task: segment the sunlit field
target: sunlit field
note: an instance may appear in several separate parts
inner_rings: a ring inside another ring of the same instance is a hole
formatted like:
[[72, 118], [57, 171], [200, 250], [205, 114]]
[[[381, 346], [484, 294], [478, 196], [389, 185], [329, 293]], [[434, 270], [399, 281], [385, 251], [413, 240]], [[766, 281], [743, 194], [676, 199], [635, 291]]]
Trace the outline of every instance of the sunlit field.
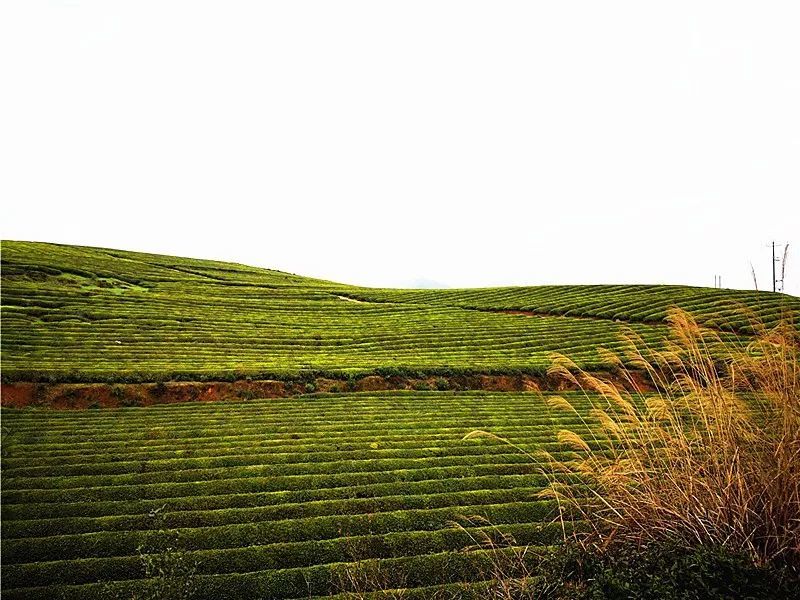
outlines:
[[[2, 587], [7, 598], [397, 598], [586, 598], [591, 560], [612, 548], [670, 543], [730, 550], [756, 569], [795, 568], [797, 529], [797, 328], [800, 300], [784, 295], [670, 286], [578, 286], [460, 290], [393, 290], [356, 287], [227, 263], [37, 243], [3, 242]], [[200, 393], [222, 381], [279, 391], [269, 399], [216, 386], [213, 398]], [[210, 402], [183, 402], [165, 392], [178, 380]], [[97, 391], [77, 384], [104, 386], [107, 401], [93, 403], [81, 398]], [[764, 471], [779, 456], [780, 472]], [[129, 401], [146, 388], [146, 402]]]

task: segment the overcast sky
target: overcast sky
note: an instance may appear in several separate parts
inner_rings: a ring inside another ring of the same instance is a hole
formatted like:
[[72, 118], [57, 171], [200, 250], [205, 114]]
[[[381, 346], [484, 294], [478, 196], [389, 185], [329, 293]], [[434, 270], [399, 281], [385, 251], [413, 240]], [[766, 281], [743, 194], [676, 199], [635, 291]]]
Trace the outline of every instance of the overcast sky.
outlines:
[[351, 283], [382, 286], [473, 286], [570, 283], [675, 283], [712, 286], [718, 273], [726, 287], [752, 288], [751, 261], [761, 289], [771, 288], [769, 241], [790, 242], [785, 291], [800, 295], [800, 3], [794, 1], [582, 2], [417, 1], [153, 2], [4, 0], [0, 5], [0, 188], [2, 237], [101, 246], [234, 261]]

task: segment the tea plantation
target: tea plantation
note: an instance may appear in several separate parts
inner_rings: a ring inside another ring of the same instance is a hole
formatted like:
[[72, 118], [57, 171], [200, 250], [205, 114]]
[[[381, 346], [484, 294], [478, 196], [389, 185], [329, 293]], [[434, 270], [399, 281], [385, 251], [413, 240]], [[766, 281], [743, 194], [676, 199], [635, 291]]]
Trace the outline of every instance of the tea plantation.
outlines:
[[552, 502], [536, 497], [546, 482], [538, 466], [516, 448], [492, 439], [463, 439], [472, 429], [487, 428], [524, 449], [547, 449], [560, 456], [555, 430], [564, 425], [575, 426], [578, 419], [549, 411], [543, 399], [529, 394], [466, 392], [385, 392], [378, 394], [323, 395], [298, 398], [86, 411], [4, 410], [4, 439], [2, 516], [3, 586], [5, 598], [69, 598], [140, 597], [156, 584], [144, 574], [142, 554], [162, 555], [166, 547], [180, 547], [182, 565], [192, 566], [197, 598], [300, 598], [348, 590], [346, 576], [354, 561], [369, 559], [373, 574], [363, 584], [385, 589], [442, 585], [487, 577], [486, 551], [463, 552], [475, 543], [476, 525], [464, 522], [465, 516], [480, 515], [518, 544], [547, 545], [562, 539]]
[[[557, 461], [569, 455], [557, 439], [558, 429], [586, 431], [580, 416], [548, 409], [549, 392], [421, 391], [310, 393], [299, 397], [88, 410], [57, 410], [47, 407], [2, 408], [2, 591], [7, 599], [180, 598], [309, 598], [358, 592], [386, 598], [483, 598], [497, 552], [550, 547], [584, 522], [557, 522], [554, 502], [538, 495], [548, 480], [530, 453], [547, 449]], [[603, 369], [596, 348], [619, 348], [623, 332], [632, 330], [650, 345], [663, 342], [668, 307], [681, 305], [724, 336], [745, 339], [755, 319], [771, 324], [784, 313], [800, 314], [800, 300], [782, 295], [671, 286], [553, 286], [467, 290], [398, 290], [362, 288], [234, 264], [102, 249], [27, 242], [2, 242], [2, 375], [4, 383], [220, 381], [326, 376], [346, 381], [366, 375], [426, 377], [492, 374], [545, 373], [553, 350], [566, 354], [586, 369]], [[480, 428], [507, 440], [464, 436]], [[588, 399], [567, 391], [579, 410], [588, 408]], [[503, 550], [485, 548], [486, 537], [502, 541]], [[524, 560], [537, 561], [533, 550]]]
[[[618, 348], [622, 331], [629, 327], [649, 342], [657, 343], [664, 336], [666, 309], [674, 304], [693, 311], [700, 319], [729, 332], [746, 331], [753, 316], [771, 323], [785, 310], [800, 311], [800, 299], [774, 294], [669, 286], [552, 286], [482, 290], [381, 290], [348, 286], [239, 265], [119, 251], [38, 243], [2, 242], [2, 368], [4, 381], [110, 382], [183, 380], [228, 380], [246, 377], [282, 379], [300, 374], [361, 375], [378, 372], [428, 374], [543, 372], [553, 351], [566, 353], [584, 368], [600, 367], [596, 347]], [[535, 317], [498, 311], [527, 311]]]

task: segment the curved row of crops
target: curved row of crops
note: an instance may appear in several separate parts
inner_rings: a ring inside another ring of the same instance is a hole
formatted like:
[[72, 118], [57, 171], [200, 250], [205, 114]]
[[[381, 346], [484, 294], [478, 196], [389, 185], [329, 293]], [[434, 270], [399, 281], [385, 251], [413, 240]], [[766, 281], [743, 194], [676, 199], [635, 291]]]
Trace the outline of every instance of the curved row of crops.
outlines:
[[[177, 379], [285, 378], [311, 372], [358, 376], [381, 371], [434, 374], [544, 371], [554, 350], [570, 355], [583, 368], [598, 367], [597, 346], [618, 347], [625, 327], [631, 327], [649, 343], [657, 343], [666, 334], [663, 322], [667, 307], [678, 303], [723, 329], [743, 329], [742, 304], [770, 322], [784, 306], [798, 311], [799, 301], [782, 295], [659, 286], [574, 286], [464, 290], [378, 290], [350, 287], [268, 270], [230, 264], [100, 249], [18, 242], [3, 242], [2, 259], [3, 376], [6, 380], [97, 381], [159, 381]], [[496, 312], [504, 310], [527, 310], [543, 316], [531, 317]]]
[[486, 550], [464, 551], [481, 527], [474, 522], [461, 529], [451, 526], [466, 516], [479, 515], [523, 545], [548, 545], [562, 538], [552, 502], [536, 497], [547, 481], [530, 458], [506, 444], [490, 439], [462, 439], [475, 428], [487, 428], [524, 448], [546, 449], [561, 457], [556, 431], [563, 426], [579, 427], [574, 416], [550, 412], [541, 396], [530, 394], [459, 392], [387, 392], [212, 404], [193, 404], [97, 411], [4, 410], [2, 519], [3, 590], [7, 598], [55, 598], [130, 597], [156, 585], [143, 568], [143, 557], [158, 556], [168, 547], [179, 547], [198, 584], [197, 597], [278, 598], [298, 598], [346, 591], [345, 579], [356, 560], [382, 575], [363, 584], [380, 588], [437, 586], [480, 580], [488, 559]]
[[492, 311], [528, 311], [542, 315], [562, 315], [567, 317], [592, 318], [635, 323], [664, 323], [670, 307], [679, 306], [693, 315], [702, 323], [726, 331], [751, 331], [756, 324], [772, 325], [788, 313], [797, 313], [800, 309], [800, 300], [789, 296], [753, 291], [714, 289], [669, 285], [572, 285], [565, 286], [508, 287], [502, 288], [429, 290], [358, 290], [354, 296], [369, 301], [438, 306], [449, 306]]

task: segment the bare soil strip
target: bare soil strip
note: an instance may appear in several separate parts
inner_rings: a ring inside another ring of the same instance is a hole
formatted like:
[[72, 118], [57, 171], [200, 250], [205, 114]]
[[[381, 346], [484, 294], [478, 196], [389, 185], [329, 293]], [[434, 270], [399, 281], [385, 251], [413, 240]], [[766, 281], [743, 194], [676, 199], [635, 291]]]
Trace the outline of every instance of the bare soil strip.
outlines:
[[[175, 382], [112, 384], [84, 383], [39, 383], [23, 382], [3, 383], [0, 404], [5, 407], [21, 408], [30, 406], [62, 409], [110, 408], [199, 401], [211, 402], [263, 398], [284, 398], [316, 393], [338, 393], [395, 390], [451, 390], [455, 391], [476, 390], [499, 392], [568, 391], [577, 389], [568, 382], [545, 376], [525, 375], [477, 375], [442, 376], [419, 378], [371, 375], [353, 379], [333, 379], [320, 377], [304, 381], [242, 380], [227, 382]], [[654, 388], [643, 376], [636, 384], [637, 391], [648, 391]]]

